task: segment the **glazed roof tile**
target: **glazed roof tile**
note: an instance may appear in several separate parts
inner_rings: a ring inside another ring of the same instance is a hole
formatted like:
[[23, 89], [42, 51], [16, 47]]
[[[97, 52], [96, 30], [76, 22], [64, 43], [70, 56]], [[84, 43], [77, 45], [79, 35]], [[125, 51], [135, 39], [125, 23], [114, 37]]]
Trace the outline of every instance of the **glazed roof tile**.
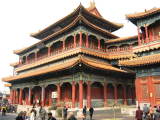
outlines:
[[160, 63], [160, 54], [152, 54], [154, 55], [150, 55], [141, 57], [133, 58], [135, 59], [127, 60], [119, 61], [119, 64], [125, 66], [141, 66], [153, 64]]
[[84, 8], [81, 3], [74, 11], [65, 17], [53, 24], [40, 31], [39, 31], [36, 33], [31, 34], [32, 37], [35, 37], [40, 34], [52, 27], [58, 24], [68, 18], [72, 16], [78, 11], [81, 9], [82, 10], [83, 10], [89, 14], [100, 20], [113, 26], [117, 28], [119, 28], [123, 27], [123, 24], [122, 24], [111, 22], [105, 19], [100, 16], [98, 16], [89, 12], [89, 10], [93, 9], [93, 6], [92, 6], [88, 9]]
[[13, 67], [19, 65], [19, 62], [13, 62], [15, 63], [12, 63], [9, 65]]
[[8, 83], [3, 85], [6, 87], [11, 87], [13, 85], [9, 83]]
[[117, 59], [130, 58], [132, 58], [138, 56], [133, 53], [128, 53], [130, 52], [124, 54], [120, 54], [116, 53], [118, 54], [113, 54], [109, 55], [109, 59], [113, 59], [111, 60]]
[[153, 8], [149, 10], [145, 10], [145, 12], [134, 13], [132, 14], [128, 14], [125, 16], [129, 19], [136, 19], [146, 17], [150, 15], [157, 14], [155, 13], [160, 13], [160, 8]]
[[133, 36], [121, 37], [119, 38], [106, 41], [106, 43], [113, 43], [126, 41], [132, 39], [138, 39], [138, 36], [137, 35]]
[[156, 40], [158, 41], [153, 41], [145, 45], [138, 46], [133, 48], [133, 52], [136, 53], [147, 51], [154, 50], [155, 49], [159, 49], [160, 47], [160, 41]]
[[86, 57], [85, 57], [79, 56], [81, 57], [77, 57], [73, 59], [67, 60], [69, 61], [64, 61], [63, 63], [57, 64], [55, 64], [50, 66], [49, 65], [47, 69], [45, 68], [41, 68], [37, 70], [34, 70], [29, 72], [14, 76], [6, 77], [7, 78], [2, 78], [3, 81], [8, 82], [12, 81], [26, 78], [40, 75], [52, 72], [54, 72], [70, 68], [74, 66], [79, 63], [84, 63], [85, 65], [99, 69], [107, 70], [112, 71], [124, 73], [127, 73], [127, 71], [119, 69], [120, 68], [116, 68], [105, 62], [101, 62], [94, 60], [89, 59]]
[[71, 24], [64, 28], [50, 35], [41, 41], [38, 42], [28, 47], [17, 50], [14, 50], [15, 55], [16, 54], [19, 54], [26, 50], [31, 48], [39, 44], [40, 43], [41, 43], [59, 34], [63, 32], [69, 28], [70, 28], [76, 24], [79, 20], [81, 20], [87, 24], [89, 26], [96, 29], [105, 34], [109, 36], [111, 36], [115, 38], [117, 38], [117, 36], [112, 34], [112, 33], [109, 32], [103, 29], [99, 28], [99, 27], [94, 25], [87, 20], [82, 16], [80, 16], [76, 18]]
[[52, 56], [52, 55], [43, 59], [41, 59], [35, 62], [21, 66], [16, 68], [15, 71], [17, 72], [28, 69], [38, 66], [51, 62], [64, 58], [69, 57], [67, 56], [72, 56], [79, 53], [82, 53], [94, 56], [101, 58], [108, 59], [113, 60], [111, 59], [116, 59], [129, 58], [136, 57], [136, 56], [133, 52], [129, 50], [130, 51], [125, 51], [114, 53], [110, 53], [110, 54], [106, 52], [99, 51], [92, 49], [82, 48], [84, 47], [80, 48], [82, 47], [76, 47], [78, 48], [73, 48], [69, 50], [67, 50], [58, 54], [56, 54]]

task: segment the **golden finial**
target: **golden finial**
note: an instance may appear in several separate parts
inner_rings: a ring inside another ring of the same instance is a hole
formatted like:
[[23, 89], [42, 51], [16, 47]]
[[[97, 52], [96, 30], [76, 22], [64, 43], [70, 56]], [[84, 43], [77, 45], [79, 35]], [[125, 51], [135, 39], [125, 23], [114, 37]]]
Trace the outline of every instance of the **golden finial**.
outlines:
[[90, 7], [95, 7], [95, 1], [94, 0], [90, 0]]

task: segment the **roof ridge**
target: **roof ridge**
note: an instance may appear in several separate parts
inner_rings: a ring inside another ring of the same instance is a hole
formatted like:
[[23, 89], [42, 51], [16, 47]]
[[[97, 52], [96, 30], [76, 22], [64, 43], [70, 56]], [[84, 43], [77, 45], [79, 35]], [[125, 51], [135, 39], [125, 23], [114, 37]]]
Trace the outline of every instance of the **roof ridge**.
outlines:
[[146, 10], [142, 12], [136, 12], [131, 14], [127, 14], [125, 15], [127, 19], [128, 17], [128, 19], [135, 18], [141, 18], [145, 17], [149, 15], [151, 15], [157, 12], [160, 12], [160, 8], [158, 8], [154, 7], [154, 8], [148, 10], [144, 9]]

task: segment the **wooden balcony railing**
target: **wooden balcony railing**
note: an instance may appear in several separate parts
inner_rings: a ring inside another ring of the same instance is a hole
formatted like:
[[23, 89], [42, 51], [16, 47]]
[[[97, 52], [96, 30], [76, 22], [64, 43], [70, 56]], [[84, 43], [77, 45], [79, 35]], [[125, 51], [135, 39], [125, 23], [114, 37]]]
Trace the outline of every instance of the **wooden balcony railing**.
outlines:
[[79, 44], [77, 44], [75, 48], [74, 45], [67, 46], [63, 49], [58, 49], [54, 51], [51, 51], [49, 56], [48, 53], [41, 55], [43, 56], [39, 56], [36, 58], [30, 59], [26, 62], [22, 64], [22, 63], [17, 66], [19, 67], [23, 66], [27, 64], [31, 64], [43, 59], [53, 56], [60, 54], [64, 52], [66, 52], [73, 49], [77, 49], [79, 47], [87, 49], [98, 52], [102, 52], [103, 54], [106, 53], [106, 55], [111, 54], [118, 54], [127, 52], [127, 53], [132, 51], [132, 47], [118, 48], [114, 49], [110, 49], [98, 48], [97, 46], [91, 45], [90, 44], [87, 48], [85, 45], [79, 46]]

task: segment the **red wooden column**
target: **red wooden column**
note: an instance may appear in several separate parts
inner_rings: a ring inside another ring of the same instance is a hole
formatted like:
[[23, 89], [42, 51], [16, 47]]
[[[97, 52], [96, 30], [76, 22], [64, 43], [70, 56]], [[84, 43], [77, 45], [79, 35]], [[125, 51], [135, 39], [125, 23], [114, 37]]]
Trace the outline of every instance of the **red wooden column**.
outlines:
[[49, 106], [53, 105], [52, 104], [52, 92], [53, 91], [49, 90]]
[[26, 56], [26, 65], [28, 62], [28, 56]]
[[37, 52], [39, 51], [36, 51], [35, 54], [35, 61], [37, 61]]
[[118, 85], [114, 84], [114, 92], [115, 104], [117, 104], [117, 86]]
[[12, 105], [12, 100], [13, 94], [12, 93], [12, 89], [10, 89], [10, 102]]
[[14, 89], [12, 89], [12, 99], [11, 103], [14, 104]]
[[153, 104], [156, 105], [156, 96], [155, 95], [156, 93], [154, 85], [155, 84], [154, 81], [154, 77], [152, 76], [149, 78], [151, 79], [152, 89], [152, 95], [151, 93], [152, 96]]
[[124, 105], [127, 105], [127, 99], [126, 96], [127, 98], [126, 93], [126, 87], [127, 86], [123, 85], [123, 93]]
[[57, 99], [57, 103], [60, 103], [61, 95], [61, 91], [60, 84], [57, 84], [57, 92], [58, 96]]
[[104, 83], [104, 107], [108, 106], [107, 105], [107, 83]]
[[81, 79], [79, 82], [79, 108], [83, 108], [83, 81]]
[[48, 46], [48, 56], [52, 55], [51, 54], [51, 46]]
[[136, 78], [135, 85], [136, 89], [135, 87], [136, 91], [136, 98], [138, 102], [138, 106], [139, 104], [141, 99], [141, 95], [140, 82], [140, 78]]
[[149, 101], [153, 107], [154, 100], [153, 102], [153, 97], [152, 84], [152, 80], [151, 76], [149, 76], [147, 77], [148, 81], [147, 86], [148, 84], [148, 91]]
[[15, 90], [15, 104], [17, 104], [17, 90]]
[[149, 41], [148, 32], [148, 28], [145, 24], [145, 29], [146, 39], [145, 43], [148, 43]]
[[18, 92], [16, 88], [15, 93], [15, 103], [18, 104]]
[[87, 84], [87, 108], [90, 108], [91, 106], [91, 81], [88, 81]]
[[65, 38], [63, 41], [63, 50], [65, 50]]
[[32, 92], [32, 88], [29, 88], [29, 98], [28, 99], [29, 103], [27, 104], [31, 105], [32, 104], [31, 101]]
[[14, 89], [13, 91], [12, 102], [13, 105], [15, 101], [15, 93], [14, 95], [15, 91]]
[[153, 41], [152, 34], [152, 29], [150, 29], [149, 34], [149, 42], [152, 41]]
[[75, 98], [76, 90], [75, 85], [75, 81], [73, 81], [72, 84], [72, 108], [75, 108]]
[[88, 49], [89, 45], [88, 36], [88, 32], [86, 35], [86, 46]]
[[74, 48], [76, 48], [76, 33], [74, 36]]
[[80, 40], [79, 41], [79, 45], [82, 46], [82, 32], [79, 33], [80, 37], [79, 35]]
[[100, 39], [98, 39], [98, 51], [100, 48]]
[[19, 64], [21, 64], [21, 57], [19, 57]]
[[45, 87], [43, 86], [40, 88], [42, 89], [41, 94], [41, 103], [43, 107], [45, 104]]
[[14, 104], [14, 90], [12, 88], [11, 93], [12, 93], [11, 96], [12, 94], [11, 99], [11, 104]]
[[22, 105], [22, 93], [23, 89], [21, 87], [20, 89], [19, 100], [19, 104]]
[[138, 43], [139, 47], [141, 44], [140, 32], [140, 28], [138, 27], [137, 26], [138, 38]]
[[13, 101], [15, 105], [16, 103], [16, 90], [14, 90], [14, 101]]

